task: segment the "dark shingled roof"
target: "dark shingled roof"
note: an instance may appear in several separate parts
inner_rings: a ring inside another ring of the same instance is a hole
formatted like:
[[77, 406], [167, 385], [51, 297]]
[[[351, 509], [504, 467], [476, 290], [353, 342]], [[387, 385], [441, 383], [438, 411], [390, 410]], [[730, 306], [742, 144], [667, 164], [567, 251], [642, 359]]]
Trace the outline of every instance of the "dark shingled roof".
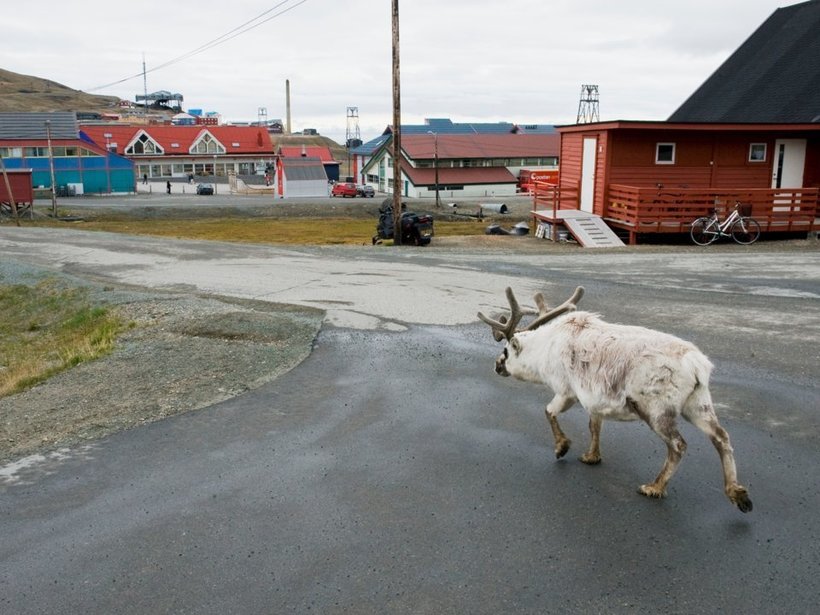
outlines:
[[820, 122], [820, 0], [812, 0], [776, 10], [717, 70], [705, 83], [669, 117], [669, 122], [700, 122], [801, 123]]
[[76, 114], [72, 112], [9, 112], [0, 114], [0, 139], [21, 139], [44, 140], [48, 137], [45, 122], [49, 120], [51, 138], [65, 140], [77, 139], [79, 132]]

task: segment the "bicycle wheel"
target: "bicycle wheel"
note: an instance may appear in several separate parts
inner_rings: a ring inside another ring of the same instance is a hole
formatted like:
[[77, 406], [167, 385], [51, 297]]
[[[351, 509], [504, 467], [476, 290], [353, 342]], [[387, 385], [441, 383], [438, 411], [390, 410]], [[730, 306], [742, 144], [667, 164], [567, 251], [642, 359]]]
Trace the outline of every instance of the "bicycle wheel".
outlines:
[[758, 222], [752, 218], [746, 217], [741, 217], [731, 226], [731, 234], [733, 238], [737, 243], [746, 245], [754, 243], [759, 237], [761, 232]]
[[719, 227], [713, 218], [706, 217], [702, 217], [697, 219], [692, 223], [690, 233], [691, 239], [695, 244], [703, 246], [708, 245], [715, 241], [719, 235]]

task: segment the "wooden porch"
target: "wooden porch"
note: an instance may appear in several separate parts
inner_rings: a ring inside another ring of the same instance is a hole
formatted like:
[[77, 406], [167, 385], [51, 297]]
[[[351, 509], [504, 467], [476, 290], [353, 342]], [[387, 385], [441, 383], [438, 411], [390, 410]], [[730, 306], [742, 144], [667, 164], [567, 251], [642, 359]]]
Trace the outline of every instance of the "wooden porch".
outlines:
[[[637, 244], [639, 235], [688, 233], [692, 220], [709, 214], [715, 208], [722, 217], [727, 215], [737, 202], [751, 205], [751, 216], [756, 219], [765, 233], [807, 233], [820, 231], [820, 219], [818, 215], [818, 188], [777, 189], [683, 189], [670, 190], [611, 184], [608, 188], [602, 217], [610, 227], [626, 236], [630, 245]], [[579, 189], [560, 189], [557, 184], [535, 183], [533, 218], [560, 226], [567, 210], [579, 210]]]

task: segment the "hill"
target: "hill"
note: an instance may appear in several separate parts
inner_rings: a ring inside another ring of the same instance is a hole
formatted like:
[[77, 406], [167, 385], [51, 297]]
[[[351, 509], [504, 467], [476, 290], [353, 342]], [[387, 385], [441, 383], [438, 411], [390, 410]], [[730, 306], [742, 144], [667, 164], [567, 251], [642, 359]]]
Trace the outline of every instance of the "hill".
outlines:
[[119, 97], [95, 95], [76, 90], [50, 80], [0, 69], [0, 112], [33, 112], [70, 111], [110, 113], [118, 107]]

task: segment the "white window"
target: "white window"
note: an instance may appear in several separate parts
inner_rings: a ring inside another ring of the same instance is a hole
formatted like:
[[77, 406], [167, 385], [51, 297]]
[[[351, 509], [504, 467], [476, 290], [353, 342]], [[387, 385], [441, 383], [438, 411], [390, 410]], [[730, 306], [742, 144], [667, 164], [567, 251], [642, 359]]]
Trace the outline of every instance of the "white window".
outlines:
[[749, 149], [748, 162], [766, 162], [767, 147], [766, 143], [751, 143]]
[[146, 133], [142, 130], [138, 135], [129, 145], [124, 152], [128, 155], [143, 155], [164, 154], [163, 148]]
[[195, 154], [226, 154], [226, 148], [208, 132], [204, 131], [200, 137], [196, 140], [189, 150], [190, 153]]
[[655, 160], [656, 164], [675, 164], [676, 144], [674, 143], [656, 143], [656, 155]]

